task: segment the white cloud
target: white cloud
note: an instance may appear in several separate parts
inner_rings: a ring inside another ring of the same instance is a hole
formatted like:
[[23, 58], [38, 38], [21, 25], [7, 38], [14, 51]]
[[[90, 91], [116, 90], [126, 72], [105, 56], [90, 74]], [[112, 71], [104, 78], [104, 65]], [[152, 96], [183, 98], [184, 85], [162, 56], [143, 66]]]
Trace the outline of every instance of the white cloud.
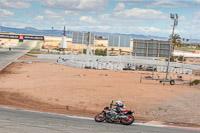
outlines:
[[115, 11], [121, 11], [125, 9], [125, 4], [123, 3], [118, 3], [113, 11], [117, 12]]
[[168, 15], [164, 14], [163, 12], [158, 10], [148, 9], [132, 8], [134, 9], [119, 11], [120, 12], [116, 12], [113, 14], [117, 17], [122, 18], [132, 19], [139, 20], [151, 20], [164, 19], [168, 18]]
[[48, 10], [46, 10], [42, 13], [44, 14], [39, 15], [32, 19], [27, 22], [30, 24], [32, 23], [41, 24], [42, 22], [43, 26], [46, 25], [52, 25], [50, 26], [55, 25], [64, 25], [68, 22], [66, 22], [64, 17], [58, 13]]
[[98, 25], [96, 26], [73, 26], [67, 27], [68, 29], [77, 31], [77, 30], [92, 31], [106, 32], [108, 32], [106, 31], [111, 29], [111, 26]]
[[30, 4], [25, 2], [22, 0], [0, 0], [0, 7], [3, 8], [19, 8], [17, 9], [25, 8], [29, 8], [30, 6]]
[[44, 19], [44, 16], [38, 16], [34, 18], [38, 21], [40, 21]]
[[61, 13], [66, 16], [78, 16], [82, 13], [80, 12], [76, 11], [78, 12], [70, 11], [65, 11]]
[[14, 15], [14, 13], [8, 10], [2, 9], [0, 9], [0, 18], [5, 18], [10, 17]]
[[97, 20], [90, 16], [81, 16], [80, 19], [81, 22], [92, 23], [96, 23], [97, 21]]
[[61, 9], [69, 11], [81, 11], [85, 12], [94, 13], [98, 11], [104, 10], [107, 6], [108, 2], [108, 0], [45, 0], [40, 2], [42, 6], [46, 7], [51, 8]]
[[99, 14], [99, 19], [100, 19], [104, 21], [111, 21], [112, 18], [111, 18], [110, 14], [101, 14], [100, 16]]
[[200, 4], [200, 0], [196, 0], [195, 2], [196, 4]]
[[185, 21], [186, 19], [186, 17], [184, 16], [182, 16], [180, 17], [179, 18], [180, 21]]
[[4, 26], [11, 27], [20, 28], [29, 27], [31, 26], [25, 23], [15, 22], [10, 23], [4, 22], [1, 24]]
[[157, 7], [170, 8], [185, 7], [188, 5], [183, 2], [179, 2], [167, 0], [161, 0], [159, 1], [151, 2], [153, 3], [148, 6], [149, 7]]
[[48, 19], [51, 19], [59, 21], [64, 21], [64, 17], [55, 12], [49, 10], [45, 10], [44, 13]]
[[57, 14], [54, 12], [49, 10], [45, 10], [44, 13], [45, 14], [49, 16], [55, 16]]
[[111, 27], [112, 26], [95, 26], [98, 28], [105, 31], [109, 30]]
[[141, 32], [149, 33], [156, 32], [160, 32], [161, 30], [161, 29], [154, 27], [135, 27], [135, 29], [139, 30]]
[[196, 12], [194, 13], [193, 22], [198, 24], [199, 26], [200, 24], [200, 11], [198, 12]]
[[112, 0], [115, 1], [125, 3], [131, 5], [133, 5], [137, 3], [143, 3], [148, 1], [145, 0]]
[[197, 16], [200, 16], [200, 11], [193, 13]]

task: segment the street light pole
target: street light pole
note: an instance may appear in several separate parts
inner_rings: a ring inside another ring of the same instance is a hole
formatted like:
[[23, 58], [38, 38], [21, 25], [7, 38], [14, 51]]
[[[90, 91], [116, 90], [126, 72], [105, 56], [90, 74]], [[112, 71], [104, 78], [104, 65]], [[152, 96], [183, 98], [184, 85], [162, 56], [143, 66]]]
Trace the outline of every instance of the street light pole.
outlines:
[[52, 36], [53, 38], [53, 33], [54, 27], [52, 27]]
[[52, 27], [52, 40], [51, 44], [53, 45], [53, 33], [54, 27]]
[[172, 36], [170, 44], [169, 52], [168, 63], [166, 73], [166, 81], [168, 79], [169, 67], [170, 62], [171, 58], [172, 51], [173, 41], [174, 32], [175, 28], [178, 24], [178, 14], [170, 14], [170, 18], [174, 20], [173, 28], [172, 32]]

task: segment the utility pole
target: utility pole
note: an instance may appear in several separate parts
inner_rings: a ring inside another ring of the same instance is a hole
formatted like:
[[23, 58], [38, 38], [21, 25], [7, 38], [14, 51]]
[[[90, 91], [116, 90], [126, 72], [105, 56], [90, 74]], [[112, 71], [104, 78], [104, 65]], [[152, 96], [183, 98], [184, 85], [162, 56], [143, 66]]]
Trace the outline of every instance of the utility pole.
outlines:
[[[64, 29], [62, 37], [61, 45], [60, 49], [61, 47], [64, 52], [64, 48], [65, 50], [67, 48], [67, 44], [66, 33], [66, 27], [64, 25]], [[72, 46], [72, 45], [71, 44], [71, 46]], [[71, 49], [71, 51], [72, 51], [72, 50]]]
[[166, 81], [168, 79], [169, 67], [171, 56], [172, 52], [173, 40], [174, 32], [175, 28], [178, 24], [178, 14], [170, 14], [170, 18], [173, 20], [174, 20], [173, 28], [172, 33], [172, 37], [170, 45], [169, 52], [168, 63], [166, 73]]
[[91, 47], [91, 32], [88, 32], [87, 44], [87, 48], [86, 55], [89, 56], [90, 54], [93, 55]]
[[54, 27], [52, 27], [52, 36], [53, 38], [53, 33]]
[[63, 35], [66, 36], [66, 29], [64, 25], [64, 31]]

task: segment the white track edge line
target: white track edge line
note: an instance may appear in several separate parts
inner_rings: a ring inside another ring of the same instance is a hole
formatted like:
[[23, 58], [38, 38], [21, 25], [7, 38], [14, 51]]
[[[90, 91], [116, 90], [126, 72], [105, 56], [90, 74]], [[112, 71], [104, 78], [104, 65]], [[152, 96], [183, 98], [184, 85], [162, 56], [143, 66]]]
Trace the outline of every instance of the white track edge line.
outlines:
[[[72, 118], [86, 120], [94, 120], [94, 118], [85, 117], [77, 116], [68, 115], [55, 113], [45, 112], [38, 111], [28, 110], [15, 108], [3, 106], [0, 106], [1, 107], [5, 109], [18, 110], [16, 111], [30, 112], [34, 113], [47, 114], [52, 115], [63, 116], [68, 118]], [[133, 123], [132, 125], [142, 126], [157, 127], [168, 127], [165, 125], [159, 125], [155, 124], [141, 123]]]

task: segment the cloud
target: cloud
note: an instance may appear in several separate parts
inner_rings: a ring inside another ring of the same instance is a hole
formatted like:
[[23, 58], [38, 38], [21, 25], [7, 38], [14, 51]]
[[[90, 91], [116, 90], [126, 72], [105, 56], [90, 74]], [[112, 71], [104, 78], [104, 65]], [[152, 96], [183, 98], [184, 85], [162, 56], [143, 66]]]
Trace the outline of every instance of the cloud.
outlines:
[[14, 15], [14, 13], [8, 10], [2, 9], [0, 9], [0, 18], [5, 18], [10, 17]]
[[112, 0], [115, 1], [120, 2], [128, 4], [133, 5], [137, 3], [144, 3], [148, 1], [145, 0]]
[[45, 7], [59, 9], [61, 9], [69, 11], [79, 11], [91, 13], [95, 13], [95, 12], [103, 10], [107, 7], [108, 1], [109, 0], [46, 0], [44, 1], [40, 1], [41, 5]]
[[195, 2], [196, 4], [200, 4], [200, 0], [196, 0]]
[[39, 15], [32, 19], [27, 22], [30, 24], [32, 23], [41, 24], [42, 22], [43, 26], [46, 25], [52, 25], [50, 26], [55, 25], [65, 25], [66, 23], [65, 18], [61, 15], [60, 14], [49, 10], [45, 10], [41, 15]]
[[97, 21], [97, 20], [90, 16], [81, 16], [80, 19], [81, 22], [92, 23], [96, 23]]
[[65, 11], [60, 13], [64, 14], [62, 15], [69, 16], [77, 16], [81, 15], [81, 12], [76, 11], [78, 12], [70, 11]]
[[118, 12], [116, 11], [121, 11], [125, 9], [125, 4], [123, 3], [118, 3], [113, 11]]
[[159, 1], [151, 2], [153, 3], [146, 7], [157, 7], [170, 8], [185, 7], [189, 5], [185, 4], [187, 3], [174, 1], [166, 0], [165, 1], [163, 0]]
[[101, 14], [100, 16], [99, 14], [99, 19], [105, 21], [111, 21], [113, 18], [112, 19], [111, 14]]
[[193, 22], [198, 24], [199, 26], [200, 24], [200, 11], [194, 13]]
[[157, 20], [162, 21], [162, 20], [164, 21], [169, 19], [169, 15], [164, 13], [163, 12], [159, 10], [147, 9], [135, 8], [131, 8], [133, 9], [125, 9], [121, 11], [113, 12], [109, 14], [102, 14], [97, 17], [99, 21], [97, 22], [103, 23], [109, 25], [132, 25], [134, 23], [148, 23], [149, 26], [149, 22], [153, 22]]
[[39, 16], [35, 17], [36, 20], [40, 21], [44, 19], [44, 16]]
[[23, 1], [24, 0], [19, 1], [21, 0], [0, 0], [0, 7], [3, 8], [19, 8], [17, 9], [25, 8], [29, 8], [30, 6], [30, 4]]
[[184, 7], [188, 7], [193, 6], [197, 4], [200, 4], [200, 0], [195, 0], [197, 1], [191, 0], [192, 1], [182, 0], [148, 0], [150, 1], [146, 0], [112, 0], [114, 1], [121, 2], [132, 6], [135, 5], [133, 6], [139, 5], [141, 6], [142, 5], [148, 8], [154, 8], [158, 7], [167, 8], [173, 8]]
[[179, 19], [181, 21], [185, 21], [186, 19], [186, 17], [184, 16], [180, 16]]
[[135, 28], [141, 32], [149, 33], [156, 32], [160, 32], [161, 30], [159, 28], [153, 27], [137, 27]]
[[53, 19], [59, 21], [57, 20], [62, 21], [64, 21], [64, 17], [60, 15], [58, 15], [60, 14], [49, 10], [45, 10], [44, 13], [48, 19]]
[[117, 12], [114, 13], [115, 16], [119, 18], [135, 19], [136, 20], [151, 20], [164, 19], [168, 18], [168, 15], [164, 14], [163, 12], [158, 10], [148, 9], [132, 8], [134, 9], [125, 10]]
[[90, 31], [95, 31], [104, 32], [108, 32], [106, 31], [111, 29], [111, 26], [99, 25], [96, 26], [73, 26], [67, 27], [68, 29], [78, 31], [76, 30]]

